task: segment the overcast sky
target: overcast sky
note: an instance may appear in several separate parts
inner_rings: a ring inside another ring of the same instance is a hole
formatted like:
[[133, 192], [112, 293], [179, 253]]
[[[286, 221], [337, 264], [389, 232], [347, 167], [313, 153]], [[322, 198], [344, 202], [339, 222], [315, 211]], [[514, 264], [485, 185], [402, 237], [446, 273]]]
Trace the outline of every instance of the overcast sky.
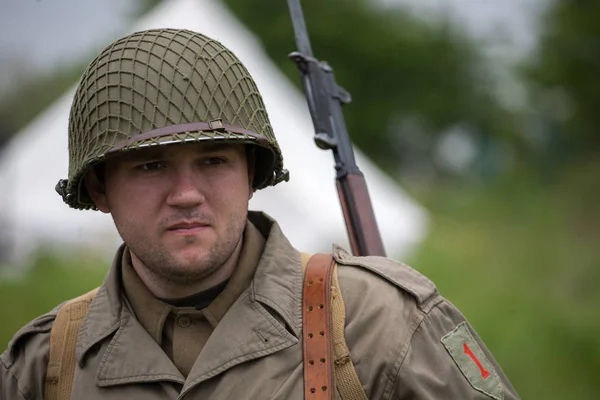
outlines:
[[69, 64], [79, 57], [91, 55], [108, 41], [119, 36], [127, 26], [129, 16], [135, 9], [137, 0], [0, 0], [0, 84], [12, 80], [11, 76], [23, 68], [35, 70], [52, 69], [62, 64]]
[[[8, 82], [14, 81], [15, 75], [28, 70], [49, 70], [82, 57], [90, 57], [110, 41], [118, 37], [128, 29], [129, 17], [137, 5], [137, 0], [1, 0], [0, 5], [0, 88]], [[502, 40], [493, 46], [486, 46], [485, 51], [510, 55], [526, 53], [535, 42], [535, 21], [540, 6], [549, 0], [378, 0], [386, 5], [407, 5], [421, 15], [426, 16], [442, 12], [451, 14], [477, 38]]]
[[38, 62], [66, 55], [76, 54], [90, 45], [96, 45], [106, 37], [113, 35], [125, 25], [128, 14], [135, 10], [136, 0], [1, 0], [0, 5], [0, 49], [3, 55], [7, 52], [21, 54], [27, 58], [31, 57]]

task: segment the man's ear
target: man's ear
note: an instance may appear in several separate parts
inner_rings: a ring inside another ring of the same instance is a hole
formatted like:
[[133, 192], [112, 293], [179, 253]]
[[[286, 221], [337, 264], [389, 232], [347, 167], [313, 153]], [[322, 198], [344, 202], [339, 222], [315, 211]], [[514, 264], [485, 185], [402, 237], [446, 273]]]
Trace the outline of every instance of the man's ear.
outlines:
[[102, 168], [102, 166], [90, 169], [84, 177], [84, 184], [97, 209], [104, 213], [109, 213], [110, 211], [106, 195], [104, 182], [101, 182], [99, 177], [97, 168]]

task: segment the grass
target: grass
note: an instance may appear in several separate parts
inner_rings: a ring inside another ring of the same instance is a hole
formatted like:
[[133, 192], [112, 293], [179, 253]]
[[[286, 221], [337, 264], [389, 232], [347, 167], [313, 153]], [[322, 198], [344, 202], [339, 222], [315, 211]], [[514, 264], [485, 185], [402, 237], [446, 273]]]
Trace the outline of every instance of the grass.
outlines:
[[[600, 391], [600, 381], [596, 378], [600, 367], [600, 291], [596, 288], [600, 280], [600, 248], [597, 244], [600, 233], [600, 182], [597, 178], [600, 164], [575, 166], [551, 185], [543, 186], [529, 176], [522, 176], [484, 188], [453, 186], [417, 196], [431, 211], [433, 224], [431, 234], [414, 257], [407, 261], [434, 281], [442, 294], [459, 307], [482, 337], [523, 399], [595, 399]], [[4, 347], [14, 332], [32, 318], [52, 308], [63, 300], [76, 296], [101, 283], [107, 268], [94, 261], [67, 261], [42, 255], [22, 279], [0, 280], [0, 321], [0, 347]]]

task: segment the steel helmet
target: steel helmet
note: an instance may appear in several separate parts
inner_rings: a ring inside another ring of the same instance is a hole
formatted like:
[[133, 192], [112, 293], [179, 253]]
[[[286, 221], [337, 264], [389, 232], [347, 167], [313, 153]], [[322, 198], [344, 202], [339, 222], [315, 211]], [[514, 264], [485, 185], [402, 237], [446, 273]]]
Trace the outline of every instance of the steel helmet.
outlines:
[[233, 141], [256, 145], [256, 162], [253, 186], [255, 190], [274, 185], [289, 178], [261, 96], [252, 77], [237, 57], [219, 42], [197, 32], [175, 29], [157, 29], [137, 32], [113, 42], [96, 57], [85, 70], [75, 93], [69, 116], [69, 172], [67, 180], [60, 180], [55, 189], [68, 205], [77, 209], [96, 208], [83, 183], [83, 177], [94, 166], [111, 156], [152, 146], [205, 141]]

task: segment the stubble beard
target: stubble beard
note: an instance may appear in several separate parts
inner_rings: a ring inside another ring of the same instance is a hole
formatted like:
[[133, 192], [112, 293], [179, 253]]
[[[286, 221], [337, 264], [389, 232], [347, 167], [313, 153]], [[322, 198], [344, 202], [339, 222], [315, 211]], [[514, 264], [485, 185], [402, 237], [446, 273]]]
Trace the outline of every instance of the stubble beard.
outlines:
[[[157, 279], [165, 283], [178, 286], [186, 286], [205, 279], [220, 269], [230, 258], [241, 240], [247, 215], [243, 213], [236, 213], [230, 218], [224, 235], [218, 238], [210, 249], [191, 263], [183, 262], [162, 245], [153, 245], [146, 239], [135, 234], [122, 236], [129, 249], [142, 263], [145, 269]], [[196, 243], [200, 246], [200, 239], [193, 237], [186, 237], [186, 241], [188, 245]], [[128, 232], [136, 231], [133, 229]]]

